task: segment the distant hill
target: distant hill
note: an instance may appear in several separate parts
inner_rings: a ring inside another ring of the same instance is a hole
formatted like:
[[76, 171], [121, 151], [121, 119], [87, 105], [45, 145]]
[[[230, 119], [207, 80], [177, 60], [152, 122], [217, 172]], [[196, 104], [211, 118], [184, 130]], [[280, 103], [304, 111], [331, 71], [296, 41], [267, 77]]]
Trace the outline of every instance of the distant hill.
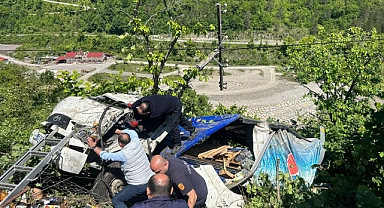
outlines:
[[[354, 26], [359, 26], [366, 30], [370, 30], [375, 27], [379, 32], [384, 32], [384, 0], [368, 0], [361, 1], [355, 0], [295, 0], [291, 1], [281, 0], [253, 0], [249, 1], [239, 0], [228, 0], [222, 19], [224, 31], [229, 34], [236, 34], [241, 33], [247, 35], [255, 33], [269, 33], [275, 36], [299, 35], [303, 34], [316, 33], [318, 23], [329, 29], [336, 30], [344, 29]], [[27, 0], [23, 1], [3, 0], [0, 4], [0, 33], [7, 34], [51, 33], [70, 32], [101, 33], [118, 35], [130, 30], [129, 17], [121, 12], [121, 10], [132, 14], [136, 5], [130, 0], [110, 0], [106, 1], [96, 0], [61, 0], [56, 2], [47, 0]], [[204, 0], [173, 0], [167, 2], [171, 13], [181, 23], [191, 27], [198, 22], [208, 25], [217, 23], [216, 1]], [[139, 9], [139, 15], [144, 21], [152, 17], [149, 23], [153, 26], [152, 34], [168, 34], [168, 28], [165, 17], [166, 13], [162, 1], [158, 0], [150, 1], [141, 1], [143, 5]]]

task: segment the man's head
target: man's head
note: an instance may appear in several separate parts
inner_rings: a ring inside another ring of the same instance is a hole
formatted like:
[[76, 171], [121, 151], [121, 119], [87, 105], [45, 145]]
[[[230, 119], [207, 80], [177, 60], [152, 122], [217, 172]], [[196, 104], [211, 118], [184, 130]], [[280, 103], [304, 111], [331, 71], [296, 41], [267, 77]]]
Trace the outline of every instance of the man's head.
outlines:
[[166, 174], [168, 171], [168, 161], [160, 155], [157, 155], [153, 156], [150, 163], [150, 167], [152, 171], [156, 174], [163, 173], [161, 174]]
[[143, 102], [138, 106], [136, 107], [137, 111], [140, 115], [147, 115], [149, 114], [151, 109], [150, 108], [150, 107], [147, 102]]
[[125, 146], [129, 143], [130, 143], [131, 140], [129, 134], [123, 133], [121, 133], [118, 137], [118, 142], [120, 147], [124, 147]]
[[147, 195], [149, 199], [150, 199], [156, 196], [170, 196], [170, 195], [173, 190], [170, 179], [166, 174], [162, 174], [161, 173], [151, 176], [151, 177], [148, 182], [147, 191]]

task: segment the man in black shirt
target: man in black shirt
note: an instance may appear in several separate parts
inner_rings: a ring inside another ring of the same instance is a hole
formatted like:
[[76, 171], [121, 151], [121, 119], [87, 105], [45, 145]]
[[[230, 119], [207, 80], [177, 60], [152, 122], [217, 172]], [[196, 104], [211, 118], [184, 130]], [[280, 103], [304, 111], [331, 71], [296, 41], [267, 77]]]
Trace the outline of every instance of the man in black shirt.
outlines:
[[147, 192], [148, 200], [146, 200], [135, 204], [130, 208], [155, 208], [153, 207], [160, 208], [188, 208], [187, 204], [184, 200], [171, 198], [169, 197], [172, 191], [173, 191], [171, 182], [169, 177], [165, 174], [156, 174], [152, 176], [151, 177], [148, 182]]
[[180, 131], [178, 126], [179, 124], [186, 130], [190, 132], [190, 139], [193, 139], [195, 132], [195, 128], [185, 117], [182, 113], [182, 104], [180, 100], [176, 97], [169, 95], [154, 95], [150, 96], [147, 96], [140, 99], [133, 103], [131, 106], [134, 112], [134, 116], [137, 121], [139, 121], [139, 125], [141, 125], [146, 129], [150, 131], [156, 128], [169, 116], [171, 120], [171, 128], [170, 135], [174, 143], [172, 154], [176, 153], [180, 150], [181, 144]]
[[188, 204], [189, 208], [200, 208], [205, 207], [205, 203], [207, 198], [208, 191], [207, 186], [203, 177], [197, 173], [194, 169], [185, 162], [177, 158], [173, 157], [166, 159], [159, 155], [155, 155], [151, 160], [150, 167], [155, 174], [162, 173], [168, 174], [173, 184], [174, 189], [177, 196], [186, 200]]

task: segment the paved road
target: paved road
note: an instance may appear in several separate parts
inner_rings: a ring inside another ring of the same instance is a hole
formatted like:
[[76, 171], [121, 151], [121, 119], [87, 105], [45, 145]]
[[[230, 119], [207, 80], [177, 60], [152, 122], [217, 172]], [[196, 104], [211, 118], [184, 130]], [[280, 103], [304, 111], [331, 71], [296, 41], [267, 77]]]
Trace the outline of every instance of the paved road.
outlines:
[[[42, 65], [36, 64], [32, 64], [18, 60], [12, 57], [1, 54], [0, 55], [0, 56], [8, 59], [9, 61], [9, 62], [20, 65], [32, 67], [36, 67], [38, 68], [42, 67]], [[1, 48], [1, 43], [0, 46]]]

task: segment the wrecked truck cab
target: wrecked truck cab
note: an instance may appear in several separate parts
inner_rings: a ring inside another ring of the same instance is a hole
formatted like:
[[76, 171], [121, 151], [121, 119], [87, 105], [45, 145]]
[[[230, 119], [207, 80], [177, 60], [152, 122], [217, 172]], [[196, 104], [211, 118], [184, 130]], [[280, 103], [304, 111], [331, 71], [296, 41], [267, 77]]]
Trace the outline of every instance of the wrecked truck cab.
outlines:
[[58, 103], [46, 121], [42, 122], [44, 130], [34, 129], [29, 140], [33, 144], [37, 143], [39, 140], [58, 128], [58, 131], [54, 134], [54, 138], [61, 139], [68, 135], [73, 131], [75, 131], [74, 135], [69, 140], [68, 145], [61, 150], [60, 157], [55, 158], [54, 163], [60, 169], [70, 173], [79, 174], [87, 161], [96, 168], [100, 168], [98, 163], [91, 163], [99, 160], [96, 154], [90, 154], [86, 139], [90, 137], [103, 140], [102, 144], [105, 144], [104, 149], [112, 152], [120, 149], [117, 142], [117, 137], [113, 134], [116, 127], [124, 128], [125, 123], [124, 120], [132, 114], [132, 110], [125, 107], [127, 103], [135, 101], [141, 97], [136, 95], [118, 94], [107, 93], [101, 96], [93, 97], [88, 97], [70, 96]]

